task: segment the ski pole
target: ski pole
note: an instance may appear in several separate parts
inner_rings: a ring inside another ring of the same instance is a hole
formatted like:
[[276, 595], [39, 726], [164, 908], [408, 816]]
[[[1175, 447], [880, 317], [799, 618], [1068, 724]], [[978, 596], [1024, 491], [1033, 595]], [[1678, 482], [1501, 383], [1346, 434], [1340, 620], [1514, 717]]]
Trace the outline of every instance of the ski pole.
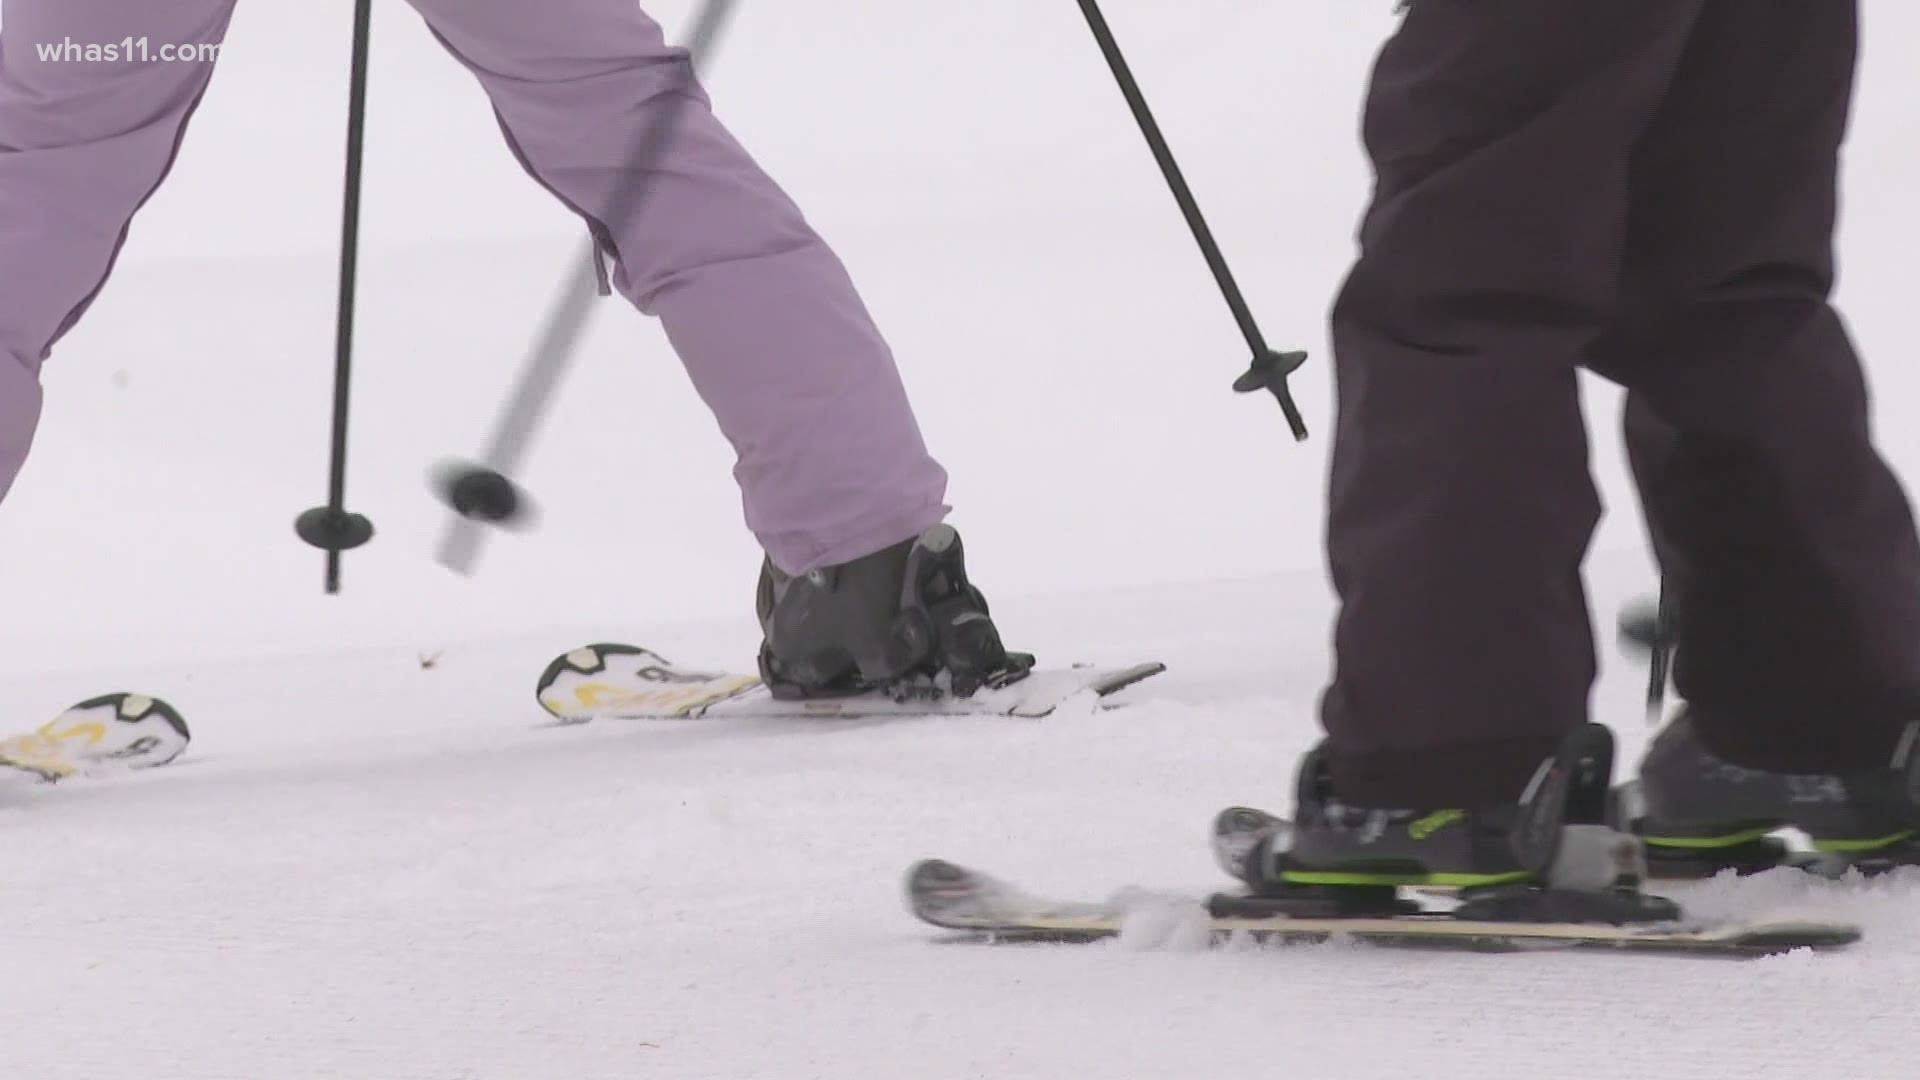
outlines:
[[1307, 360], [1306, 351], [1279, 353], [1270, 349], [1136, 80], [1096, 0], [1079, 0], [1079, 5], [1100, 48], [1233, 315], [1252, 352], [1252, 366], [1233, 383], [1235, 391], [1245, 393], [1265, 388], [1275, 396], [1297, 441], [1306, 439], [1308, 431], [1287, 386], [1287, 377]]
[[326, 552], [325, 590], [329, 595], [339, 592], [342, 552], [367, 544], [375, 531], [368, 517], [346, 511], [344, 504], [352, 343], [355, 309], [359, 215], [365, 123], [371, 0], [355, 0], [342, 226], [330, 469], [328, 504], [301, 513], [296, 522], [296, 531], [305, 542]]

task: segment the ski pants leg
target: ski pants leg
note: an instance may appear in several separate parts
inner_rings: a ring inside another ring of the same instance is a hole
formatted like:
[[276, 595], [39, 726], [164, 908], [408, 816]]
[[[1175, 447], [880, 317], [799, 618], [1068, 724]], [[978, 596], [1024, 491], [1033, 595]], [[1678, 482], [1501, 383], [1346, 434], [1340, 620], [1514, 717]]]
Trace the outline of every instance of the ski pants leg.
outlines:
[[1843, 772], [1884, 766], [1905, 723], [1920, 717], [1920, 553], [1908, 497], [1871, 442], [1867, 386], [1849, 336], [1830, 303], [1840, 150], [1851, 106], [1859, 27], [1855, 0], [1811, 4], [1723, 0], [1707, 5], [1656, 123], [1637, 148], [1634, 212], [1619, 313], [1591, 359], [1594, 369], [1628, 387], [1627, 442], [1670, 605], [1677, 614], [1676, 683], [1704, 743], [1730, 762], [1777, 772]]
[[[785, 195], [712, 116], [703, 92], [683, 79], [686, 59], [631, 0], [414, 0], [437, 34], [486, 87], [510, 141], [533, 176], [585, 217], [616, 261], [615, 284], [640, 309], [658, 315], [697, 388], [735, 448], [747, 521], [775, 562], [794, 573], [860, 556], [913, 535], [945, 517], [946, 474], [928, 453], [890, 352], [840, 261]], [[41, 48], [146, 39], [152, 47], [219, 43], [233, 0], [2, 0], [5, 28], [0, 73], [0, 361], [0, 495], [22, 465], [40, 410], [39, 365], [105, 282], [132, 216], [162, 180], [212, 66], [137, 56], [113, 62], [42, 58]], [[633, 149], [666, 109], [686, 106], [670, 151], [643, 176], [630, 160]], [[645, 184], [643, 202], [619, 195]]]
[[134, 214], [157, 188], [173, 162], [182, 134], [212, 75], [213, 62], [204, 47], [219, 45], [225, 34], [234, 0], [0, 0], [0, 355], [0, 499], [11, 486], [28, 452], [41, 409], [40, 367], [55, 342], [75, 324], [109, 276]]
[[[1854, 4], [1797, 4], [1792, 0], [1622, 0], [1604, 5], [1528, 0], [1417, 0], [1378, 60], [1366, 112], [1366, 137], [1379, 182], [1361, 232], [1362, 251], [1333, 313], [1338, 400], [1327, 541], [1341, 608], [1335, 630], [1336, 671], [1322, 703], [1337, 790], [1358, 803], [1467, 806], [1510, 801], [1566, 730], [1585, 720], [1596, 661], [1580, 568], [1600, 509], [1590, 474], [1576, 372], [1588, 366], [1629, 387], [1633, 453], [1658, 545], [1685, 607], [1685, 689], [1730, 701], [1756, 700], [1788, 681], [1802, 694], [1777, 725], [1746, 723], [1754, 752], [1815, 717], [1858, 737], [1849, 753], [1881, 752], [1885, 726], [1866, 714], [1807, 713], [1815, 687], [1838, 692], [1842, 675], [1868, 671], [1883, 694], [1917, 682], [1913, 532], [1903, 499], [1868, 444], [1859, 366], [1828, 304], [1835, 159], [1852, 87]], [[1825, 661], [1810, 668], [1776, 650], [1812, 641]], [[1810, 623], [1791, 632], [1752, 629], [1755, 615]], [[1844, 581], [1832, 569], [1872, 552]], [[1789, 669], [1755, 675], [1748, 661]], [[1737, 592], [1755, 581], [1772, 599]], [[1783, 591], [1772, 575], [1799, 573]]]
[[[864, 555], [915, 535], [945, 517], [946, 474], [928, 453], [889, 349], [840, 261], [787, 196], [714, 117], [704, 91], [692, 82], [684, 51], [666, 46], [660, 27], [632, 0], [410, 0], [442, 41], [484, 85], [508, 139], [529, 173], [584, 218], [615, 260], [614, 286], [636, 306], [659, 317], [685, 368], [735, 450], [747, 521], [775, 563], [793, 574]], [[649, 128], [677, 108], [677, 133], [660, 159], [644, 169], [632, 159]]]

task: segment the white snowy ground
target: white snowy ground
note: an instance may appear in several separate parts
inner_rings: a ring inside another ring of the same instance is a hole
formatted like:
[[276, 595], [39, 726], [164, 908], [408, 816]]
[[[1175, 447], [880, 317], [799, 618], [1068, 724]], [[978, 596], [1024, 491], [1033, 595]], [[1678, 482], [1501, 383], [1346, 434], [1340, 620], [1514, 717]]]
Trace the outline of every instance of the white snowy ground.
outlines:
[[[1389, 4], [1110, 0], [1109, 11], [1273, 340], [1323, 354], [1296, 382], [1317, 440], [1293, 446], [1271, 404], [1226, 392], [1245, 355], [1072, 5], [986, 0], [951, 9], [816, 0], [745, 7], [712, 72], [717, 105], [841, 249], [895, 343], [983, 581], [1010, 636], [1052, 661], [1164, 658], [1173, 668], [1108, 715], [1017, 721], [538, 727], [530, 680], [550, 654], [586, 639], [631, 639], [704, 664], [746, 663], [753, 559], [727, 475], [730, 456], [653, 326], [608, 303], [525, 479], [545, 510], [540, 530], [494, 543], [474, 580], [451, 578], [428, 558], [443, 520], [420, 482], [433, 461], [474, 451], [579, 237], [503, 152], [483, 101], [399, 4], [379, 5], [351, 502], [381, 527], [332, 598], [289, 522], [323, 493], [346, 4], [242, 4], [221, 70], [172, 180], [136, 226], [118, 278], [47, 368], [48, 416], [35, 457], [0, 518], [0, 712], [25, 728], [77, 697], [133, 686], [168, 695], [190, 715], [197, 742], [177, 766], [116, 781], [0, 792], [0, 1020], [12, 1069], [32, 1077], [1004, 1077], [1909, 1076], [1920, 941], [1913, 879], [1851, 889], [1782, 877], [1688, 892], [1706, 909], [1812, 909], [1861, 919], [1871, 940], [1848, 955], [1724, 964], [1598, 956], [1448, 957], [1322, 947], [1252, 953], [937, 948], [899, 906], [899, 874], [925, 854], [974, 862], [1048, 892], [1097, 894], [1124, 883], [1200, 892], [1221, 883], [1204, 851], [1207, 820], [1230, 802], [1285, 807], [1293, 757], [1312, 740], [1330, 606], [1317, 558], [1328, 392], [1321, 316], [1346, 261], [1367, 178], [1353, 135], [1360, 86]], [[1850, 156], [1843, 294], [1889, 419], [1920, 401], [1904, 319], [1920, 89], [1892, 45], [1920, 34], [1920, 8], [1871, 0], [1864, 100]], [[1649, 580], [1603, 388], [1595, 387], [1596, 471], [1611, 506], [1591, 575], [1601, 620]], [[1637, 749], [1640, 671], [1608, 656], [1595, 707]], [[1920, 430], [1887, 423], [1882, 444], [1903, 469], [1920, 468]], [[653, 5], [677, 27], [692, 3]]]

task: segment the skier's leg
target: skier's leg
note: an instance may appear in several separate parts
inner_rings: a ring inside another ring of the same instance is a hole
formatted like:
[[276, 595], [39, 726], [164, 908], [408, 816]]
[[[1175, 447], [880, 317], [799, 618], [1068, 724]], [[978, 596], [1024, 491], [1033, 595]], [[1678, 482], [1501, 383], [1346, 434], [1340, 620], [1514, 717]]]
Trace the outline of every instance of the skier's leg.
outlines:
[[[1852, 0], [1812, 5], [1785, 0], [1714, 0], [1703, 15], [1681, 72], [1635, 158], [1636, 185], [1622, 321], [1594, 353], [1594, 367], [1632, 388], [1626, 423], [1629, 447], [1677, 626], [1676, 680], [1687, 711], [1657, 739], [1643, 768], [1641, 787], [1658, 830], [1678, 835], [1714, 822], [1723, 838], [1786, 820], [1831, 843], [1894, 838], [1911, 812], [1888, 765], [1906, 725], [1920, 719], [1920, 548], [1906, 495], [1872, 445], [1866, 385], [1847, 332], [1830, 304], [1839, 156], [1852, 98], [1858, 27]], [[1796, 781], [1746, 770], [1833, 775], [1832, 782]]]
[[[697, 388], [735, 448], [748, 523], [780, 569], [794, 574], [866, 555], [924, 531], [944, 517], [945, 473], [928, 454], [889, 350], [838, 258], [789, 199], [710, 112], [704, 93], [691, 80], [684, 51], [667, 47], [661, 29], [631, 0], [412, 0], [438, 35], [485, 86], [510, 140], [531, 174], [588, 220], [616, 258], [615, 286], [642, 310], [658, 315]], [[677, 134], [651, 172], [638, 172], [632, 158], [646, 133], [677, 108]]]
[[[1705, 737], [1732, 758], [1757, 767], [1845, 768], [1885, 762], [1900, 728], [1920, 710], [1920, 548], [1907, 498], [1872, 444], [1862, 369], [1841, 320], [1830, 305], [1839, 156], [1851, 100], [1857, 29], [1855, 4], [1720, 0], [1710, 6], [1675, 90], [1639, 154], [1630, 282], [1633, 318], [1594, 357], [1635, 390], [1628, 418], [1629, 442], [1669, 594], [1680, 613], [1677, 681]], [[1803, 720], [1822, 715], [1818, 731]]]
[[[1006, 654], [980, 594], [967, 582], [958, 535], [944, 524], [946, 474], [927, 452], [891, 354], [838, 258], [789, 199], [714, 117], [680, 50], [667, 47], [660, 28], [631, 0], [411, 0], [445, 43], [481, 80], [519, 157], [534, 176], [586, 219], [616, 260], [615, 284], [639, 309], [658, 315], [694, 383], [735, 448], [747, 520], [767, 553], [759, 590], [764, 672], [775, 687], [801, 693], [832, 692], [944, 668], [962, 689], [1032, 660]], [[633, 155], [670, 111], [676, 128], [661, 158], [643, 171]]]
[[1372, 81], [1364, 129], [1379, 181], [1361, 235], [1362, 253], [1332, 314], [1338, 394], [1328, 524], [1331, 573], [1343, 605], [1335, 631], [1336, 673], [1322, 705], [1332, 789], [1346, 802], [1375, 807], [1470, 807], [1513, 803], [1545, 757], [1584, 722], [1595, 663], [1580, 567], [1600, 506], [1591, 481], [1575, 373], [1612, 314], [1627, 210], [1629, 153], [1657, 107], [1701, 3], [1629, 0], [1597, 5], [1514, 0], [1419, 0], [1380, 56]]
[[0, 231], [0, 498], [5, 495], [26, 456], [40, 409], [39, 368], [54, 343], [75, 324], [109, 276], [132, 216], [161, 182], [173, 159], [182, 133], [210, 78], [213, 58], [206, 51], [223, 40], [233, 0], [0, 0]]

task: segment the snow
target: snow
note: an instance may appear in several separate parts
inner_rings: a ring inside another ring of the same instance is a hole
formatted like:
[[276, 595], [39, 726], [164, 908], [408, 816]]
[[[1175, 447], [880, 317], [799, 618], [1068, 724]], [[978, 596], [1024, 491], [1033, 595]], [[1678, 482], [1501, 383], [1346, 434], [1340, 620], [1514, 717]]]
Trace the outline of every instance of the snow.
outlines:
[[[985, 0], [953, 9], [816, 0], [746, 7], [712, 68], [718, 107], [842, 251], [895, 344], [930, 441], [954, 475], [955, 518], [1006, 633], [1050, 662], [1164, 659], [1172, 668], [1107, 714], [1012, 720], [541, 726], [530, 683], [549, 656], [587, 640], [631, 640], [704, 666], [749, 662], [754, 551], [727, 474], [732, 458], [653, 325], [607, 303], [523, 479], [543, 507], [540, 529], [494, 539], [471, 580], [430, 562], [445, 519], [423, 485], [434, 463], [476, 451], [580, 239], [575, 223], [517, 171], [471, 81], [397, 4], [378, 10], [350, 504], [379, 525], [375, 544], [347, 558], [344, 594], [321, 595], [321, 558], [292, 537], [292, 517], [323, 499], [347, 8], [245, 3], [175, 175], [137, 223], [117, 278], [47, 368], [48, 413], [34, 458], [0, 517], [0, 707], [23, 728], [81, 697], [124, 687], [164, 694], [189, 715], [197, 741], [175, 766], [98, 783], [0, 791], [0, 1012], [14, 1069], [34, 1077], [1320, 1077], [1909, 1075], [1903, 1034], [1920, 981], [1916, 878], [1837, 886], [1783, 875], [1676, 890], [1707, 911], [1815, 910], [1861, 920], [1869, 943], [1843, 955], [1725, 964], [1601, 956], [1457, 957], [1327, 946], [1207, 953], [1167, 936], [1075, 950], [934, 946], [897, 895], [909, 862], [937, 854], [1060, 896], [1217, 887], [1204, 830], [1223, 805], [1287, 806], [1293, 758], [1311, 742], [1331, 609], [1317, 554], [1329, 408], [1323, 317], [1367, 189], [1354, 112], [1390, 4], [1107, 2], [1111, 18], [1274, 345], [1316, 351], [1295, 385], [1316, 439], [1295, 446], [1271, 401], [1231, 395], [1243, 347], [1072, 5]], [[1902, 309], [1920, 88], [1888, 53], [1920, 31], [1920, 8], [1870, 0], [1864, 96], [1849, 156], [1843, 297], [1888, 417], [1916, 403]], [[1609, 515], [1590, 568], [1600, 622], [1650, 580], [1613, 428], [1618, 398], [1597, 384], [1589, 401]], [[1641, 671], [1609, 654], [1594, 706], [1637, 752]], [[1882, 445], [1899, 466], [1920, 464], [1920, 429], [1885, 424]], [[685, 1], [653, 5], [668, 25], [685, 25]]]

